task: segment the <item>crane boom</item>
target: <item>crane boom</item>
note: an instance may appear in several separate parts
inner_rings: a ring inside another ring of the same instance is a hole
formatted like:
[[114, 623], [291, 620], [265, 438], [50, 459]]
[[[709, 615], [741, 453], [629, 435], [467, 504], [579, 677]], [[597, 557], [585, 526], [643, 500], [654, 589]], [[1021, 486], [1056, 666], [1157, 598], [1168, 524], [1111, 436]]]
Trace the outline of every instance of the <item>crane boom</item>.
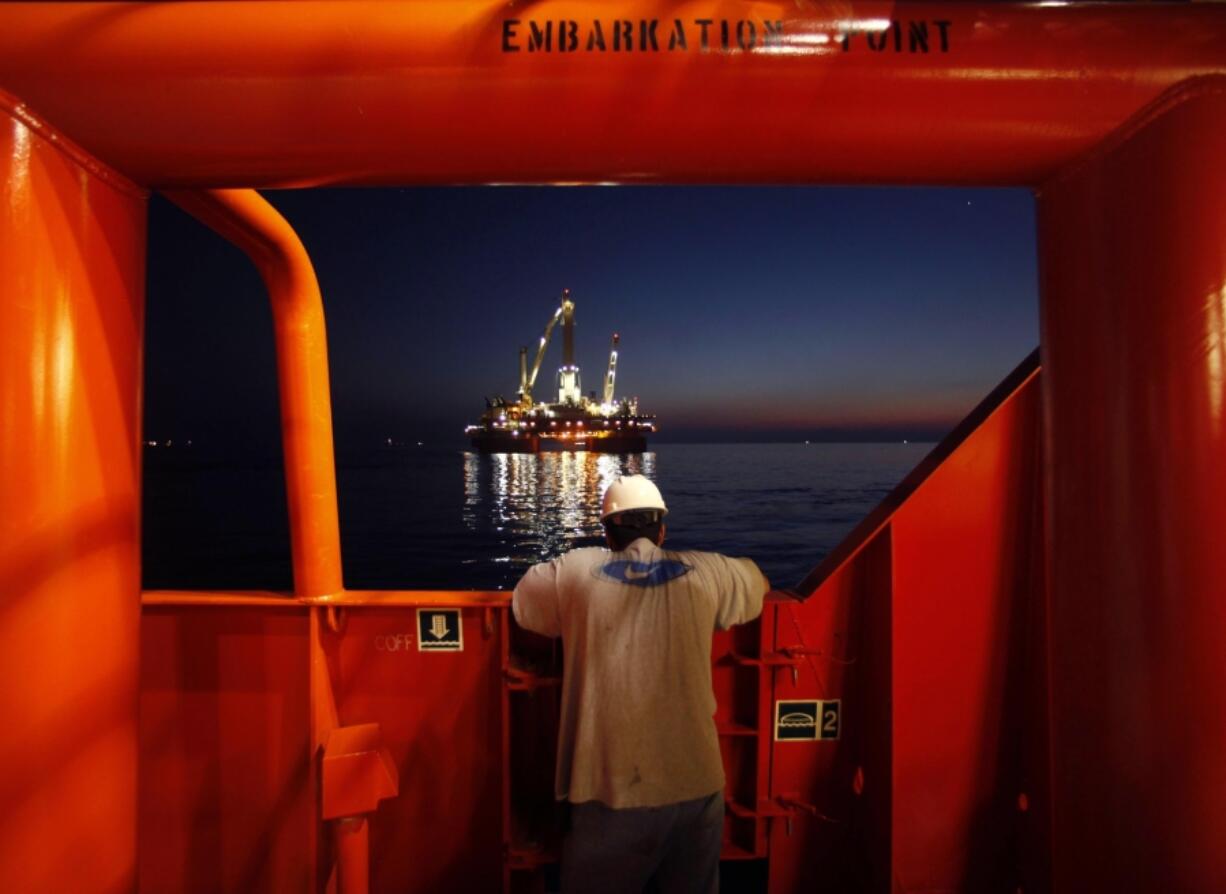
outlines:
[[540, 340], [533, 364], [530, 371], [525, 371], [526, 348], [521, 351], [521, 379], [520, 394], [521, 402], [530, 405], [532, 401], [531, 393], [534, 386], [546, 352], [552, 333], [559, 321], [563, 322], [565, 339], [564, 348], [564, 365], [558, 372], [563, 379], [562, 390], [566, 395], [558, 397], [560, 402], [564, 402], [568, 399], [578, 402], [578, 367], [573, 364], [573, 346], [574, 304], [570, 297], [570, 289], [563, 289], [561, 304], [549, 321]]
[[519, 369], [520, 383], [518, 391], [521, 402], [525, 402], [525, 397], [528, 393], [527, 376], [527, 347], [521, 347], [519, 350]]
[[611, 349], [606, 377], [605, 379], [602, 403], [606, 405], [612, 404], [613, 400], [616, 369], [618, 353], [617, 348], [619, 341], [619, 335], [615, 333], [612, 337]]
[[524, 392], [526, 398], [530, 401], [531, 393], [541, 366], [553, 330], [561, 317], [563, 310], [560, 306], [548, 323], [540, 340], [534, 363], [526, 381]]

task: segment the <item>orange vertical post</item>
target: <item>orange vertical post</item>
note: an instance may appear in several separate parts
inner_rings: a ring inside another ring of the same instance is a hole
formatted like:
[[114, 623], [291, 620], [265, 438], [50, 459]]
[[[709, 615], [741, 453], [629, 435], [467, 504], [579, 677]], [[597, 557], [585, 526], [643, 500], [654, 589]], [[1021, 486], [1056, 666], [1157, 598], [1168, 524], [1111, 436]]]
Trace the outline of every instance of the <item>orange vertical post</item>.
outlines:
[[368, 817], [364, 816], [357, 816], [336, 821], [337, 854], [339, 887], [339, 894], [366, 894], [369, 890], [370, 842]]
[[[258, 269], [268, 290], [273, 316], [295, 595], [301, 599], [329, 599], [343, 591], [325, 320], [321, 294], [308, 253], [289, 223], [254, 190], [167, 191], [167, 197], [245, 252]], [[312, 761], [339, 722], [325, 641], [324, 608], [312, 609], [309, 624], [309, 675]], [[317, 875], [322, 881], [331, 871], [331, 858], [323, 855], [326, 843], [317, 817], [309, 847]], [[312, 771], [311, 786], [318, 786], [318, 775]]]
[[1209, 891], [1226, 889], [1226, 686], [1226, 576], [1221, 533], [1226, 530], [1226, 249], [1226, 78], [1192, 83], [1141, 115], [1100, 148], [1042, 187], [1040, 196], [1048, 553], [1054, 888], [1059, 891]]
[[322, 816], [333, 823], [338, 869], [339, 894], [367, 894], [370, 886], [370, 818], [377, 809], [380, 801], [398, 794], [399, 775], [392, 756], [382, 742], [379, 723], [366, 723], [332, 730], [325, 744], [322, 773]]
[[140, 603], [140, 414], [146, 195], [66, 140], [0, 90], [0, 680], [0, 713], [5, 727], [0, 746], [0, 886], [9, 891], [117, 892], [136, 888], [137, 723]]

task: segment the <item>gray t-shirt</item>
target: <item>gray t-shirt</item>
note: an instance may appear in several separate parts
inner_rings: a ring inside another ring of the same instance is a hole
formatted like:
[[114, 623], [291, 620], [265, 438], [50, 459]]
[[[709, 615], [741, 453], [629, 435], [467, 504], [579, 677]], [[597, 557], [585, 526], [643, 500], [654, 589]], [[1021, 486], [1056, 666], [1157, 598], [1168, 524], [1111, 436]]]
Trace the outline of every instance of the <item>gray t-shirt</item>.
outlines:
[[724, 773], [713, 715], [716, 707], [711, 680], [712, 632], [756, 618], [770, 584], [752, 561], [703, 552], [663, 550], [642, 537], [619, 553], [600, 548], [579, 549], [531, 568], [515, 588], [512, 605], [516, 621], [526, 629], [563, 640], [565, 660], [555, 788], [556, 798], [578, 803], [595, 799], [614, 808], [660, 806], [709, 795], [724, 787]]

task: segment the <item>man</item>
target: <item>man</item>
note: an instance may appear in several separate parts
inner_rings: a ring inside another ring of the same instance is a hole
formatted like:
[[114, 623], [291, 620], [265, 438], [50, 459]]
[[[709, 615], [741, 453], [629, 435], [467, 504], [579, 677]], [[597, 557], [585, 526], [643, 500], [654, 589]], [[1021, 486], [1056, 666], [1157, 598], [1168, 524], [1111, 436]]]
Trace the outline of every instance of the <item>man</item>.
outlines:
[[657, 487], [638, 475], [619, 478], [604, 493], [601, 516], [609, 548], [581, 548], [529, 569], [514, 590], [513, 612], [521, 627], [549, 636], [562, 636], [565, 660], [555, 786], [556, 797], [571, 803], [570, 827], [563, 845], [561, 874], [563, 892], [634, 892], [654, 880], [661, 892], [716, 892], [722, 833], [724, 773], [713, 715], [716, 707], [711, 682], [711, 632], [751, 620], [759, 614], [769, 583], [753, 562], [712, 553], [663, 551], [667, 508]]

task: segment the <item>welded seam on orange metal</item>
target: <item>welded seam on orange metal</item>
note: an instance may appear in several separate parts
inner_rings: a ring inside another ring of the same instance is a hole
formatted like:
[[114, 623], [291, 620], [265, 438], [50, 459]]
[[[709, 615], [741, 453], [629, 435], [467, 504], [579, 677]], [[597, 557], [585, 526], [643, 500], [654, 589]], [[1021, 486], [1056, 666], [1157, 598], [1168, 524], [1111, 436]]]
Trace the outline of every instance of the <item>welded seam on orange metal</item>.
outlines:
[[131, 180], [117, 170], [94, 157], [40, 116], [18, 97], [0, 87], [0, 112], [5, 112], [89, 174], [125, 193], [142, 199], [148, 197], [149, 190]]

